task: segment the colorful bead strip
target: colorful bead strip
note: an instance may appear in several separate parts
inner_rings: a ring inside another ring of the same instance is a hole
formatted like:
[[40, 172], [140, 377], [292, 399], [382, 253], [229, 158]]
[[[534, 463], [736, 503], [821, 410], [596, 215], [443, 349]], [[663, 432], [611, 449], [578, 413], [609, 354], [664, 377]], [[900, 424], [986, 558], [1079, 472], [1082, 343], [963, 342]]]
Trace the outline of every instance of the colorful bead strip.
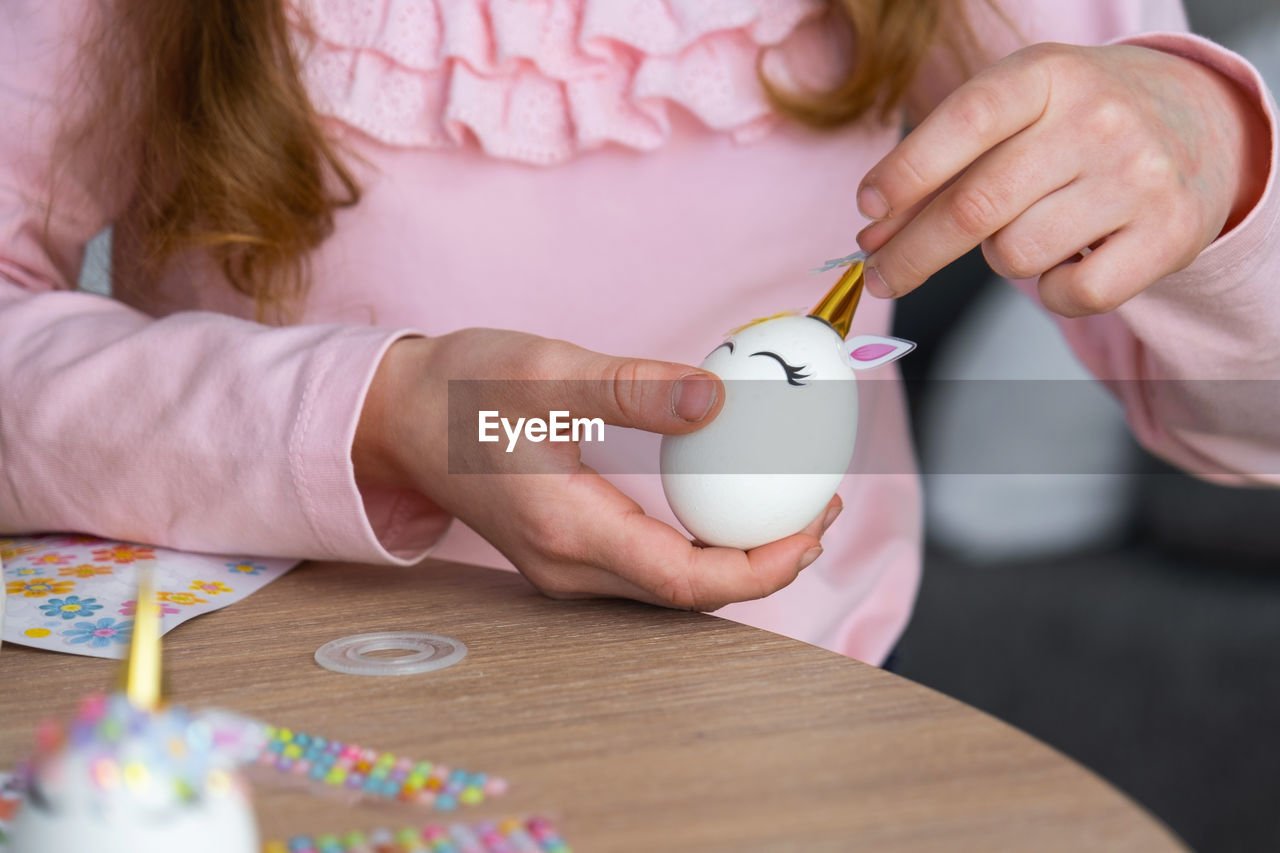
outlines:
[[263, 853], [572, 853], [549, 819], [536, 817], [525, 821], [510, 819], [495, 823], [487, 821], [473, 824], [431, 825], [420, 828], [406, 828], [398, 831], [376, 830], [368, 833], [352, 832], [344, 835], [296, 836], [286, 841], [270, 841], [263, 846]]
[[426, 761], [417, 761], [316, 736], [268, 726], [264, 729], [268, 739], [258, 758], [260, 764], [323, 784], [363, 795], [393, 799], [446, 811], [456, 808], [458, 804], [473, 805], [483, 802], [487, 796], [499, 796], [507, 790], [507, 783], [502, 779]]

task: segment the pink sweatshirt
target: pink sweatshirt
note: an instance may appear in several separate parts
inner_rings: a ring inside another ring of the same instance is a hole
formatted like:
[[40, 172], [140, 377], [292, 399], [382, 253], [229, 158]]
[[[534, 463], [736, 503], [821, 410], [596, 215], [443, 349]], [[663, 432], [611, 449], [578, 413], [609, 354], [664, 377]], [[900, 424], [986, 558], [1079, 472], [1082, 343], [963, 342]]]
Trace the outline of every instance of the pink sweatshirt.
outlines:
[[[354, 428], [372, 374], [389, 344], [407, 333], [437, 334], [477, 325], [528, 331], [611, 353], [698, 363], [728, 327], [754, 317], [812, 304], [829, 282], [805, 273], [814, 263], [849, 252], [862, 224], [852, 196], [863, 173], [891, 148], [901, 129], [867, 123], [825, 135], [774, 119], [753, 71], [760, 47], [783, 42], [811, 50], [817, 0], [390, 0], [366, 3], [312, 0], [306, 7], [320, 36], [305, 61], [307, 85], [327, 122], [364, 160], [352, 162], [367, 194], [313, 257], [314, 282], [301, 326], [273, 329], [250, 322], [251, 309], [200, 255], [176, 261], [156, 292], [132, 290], [128, 271], [136, 262], [127, 179], [117, 197], [94, 196], [84, 179], [99, 163], [72, 163], [59, 180], [63, 198], [48, 245], [40, 239], [52, 136], [67, 102], [55, 87], [69, 66], [88, 0], [15, 0], [0, 27], [0, 509], [0, 532], [73, 530], [191, 550], [394, 563], [439, 557], [505, 566], [495, 550], [412, 492], [358, 489], [349, 457]], [[921, 567], [921, 505], [900, 386], [888, 370], [874, 409], [863, 411], [854, 468], [841, 489], [847, 510], [824, 538], [825, 554], [790, 587], [764, 600], [726, 607], [725, 615], [867, 660], [881, 661], [907, 622]], [[1198, 260], [1110, 315], [1059, 323], [1083, 362], [1100, 378], [1280, 378], [1280, 200], [1273, 169], [1263, 200], [1244, 222], [1204, 251]], [[1280, 432], [1274, 401], [1230, 393], [1230, 384], [1196, 384], [1196, 394], [1156, 393], [1116, 383], [1136, 435], [1161, 456], [1227, 482], [1278, 481]], [[1122, 38], [1203, 61], [1240, 82], [1268, 119], [1275, 163], [1276, 111], [1257, 74], [1239, 57], [1188, 34], [1179, 4], [1146, 0], [1029, 0], [1011, 5], [1024, 40], [1096, 43]], [[73, 291], [86, 240], [116, 222], [114, 299]], [[615, 478], [654, 515], [671, 519], [655, 476]], [[853, 333], [887, 333], [892, 304], [867, 298]], [[977, 27], [997, 55], [1019, 46], [1003, 27], [984, 17]], [[958, 84], [936, 63], [924, 83], [935, 98]], [[880, 473], [857, 473], [871, 458]]]

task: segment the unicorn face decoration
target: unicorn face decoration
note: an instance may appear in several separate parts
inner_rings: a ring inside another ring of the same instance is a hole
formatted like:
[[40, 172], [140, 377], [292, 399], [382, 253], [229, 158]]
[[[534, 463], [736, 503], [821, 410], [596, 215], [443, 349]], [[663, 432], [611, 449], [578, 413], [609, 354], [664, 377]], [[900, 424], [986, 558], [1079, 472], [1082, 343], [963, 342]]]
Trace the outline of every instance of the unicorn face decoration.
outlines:
[[863, 335], [844, 340], [862, 287], [862, 255], [834, 262], [851, 266], [810, 315], [786, 314], [760, 320], [736, 330], [699, 365], [724, 380], [726, 399], [721, 412], [711, 424], [689, 435], [663, 437], [660, 460], [664, 491], [673, 512], [690, 533], [707, 545], [749, 549], [799, 532], [817, 517], [836, 491], [852, 459], [857, 431], [858, 403], [855, 373], [895, 361], [915, 348], [913, 343], [892, 337]]
[[88, 696], [76, 720], [64, 731], [48, 726], [40, 733], [36, 757], [19, 772], [24, 798], [11, 830], [12, 853], [45, 853], [81, 849], [87, 843], [99, 853], [255, 853], [259, 849], [256, 827], [246, 790], [234, 768], [257, 753], [263, 739], [261, 727], [236, 717], [211, 712], [194, 716], [179, 708], [155, 711], [138, 709], [122, 694]]

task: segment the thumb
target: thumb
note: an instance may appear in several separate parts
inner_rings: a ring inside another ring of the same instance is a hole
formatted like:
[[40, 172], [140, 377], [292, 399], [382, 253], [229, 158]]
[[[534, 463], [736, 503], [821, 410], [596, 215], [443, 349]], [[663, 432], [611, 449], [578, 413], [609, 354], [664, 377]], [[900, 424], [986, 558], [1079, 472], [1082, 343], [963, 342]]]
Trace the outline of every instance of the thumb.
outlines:
[[664, 434], [677, 434], [691, 432], [710, 422], [719, 412], [724, 400], [723, 382], [711, 372], [686, 365], [663, 361], [609, 356], [572, 346], [561, 354], [566, 362], [556, 371], [562, 376], [583, 377], [565, 382], [562, 394], [556, 394], [560, 402], [575, 412], [603, 419], [606, 423]]

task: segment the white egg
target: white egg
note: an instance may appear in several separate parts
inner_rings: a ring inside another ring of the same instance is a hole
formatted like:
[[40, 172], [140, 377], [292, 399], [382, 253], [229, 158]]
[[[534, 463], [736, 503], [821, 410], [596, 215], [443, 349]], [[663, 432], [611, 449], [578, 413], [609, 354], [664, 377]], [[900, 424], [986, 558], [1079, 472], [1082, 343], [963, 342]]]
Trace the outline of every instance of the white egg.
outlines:
[[742, 329], [716, 348], [700, 365], [725, 381], [725, 405], [708, 426], [687, 435], [663, 437], [660, 459], [663, 487], [672, 511], [694, 537], [708, 545], [748, 549], [800, 532], [822, 512], [838, 487], [853, 457], [859, 412], [854, 370], [885, 364], [907, 353], [915, 345], [893, 338], [862, 336], [846, 341], [823, 321], [808, 316], [788, 315], [759, 322]]
[[60, 811], [46, 811], [27, 803], [19, 810], [11, 830], [13, 853], [52, 853], [56, 851], [92, 850], [96, 853], [257, 853], [260, 849], [254, 819], [247, 800], [242, 796], [223, 796], [179, 808], [156, 811], [138, 808], [136, 804], [117, 797], [103, 799], [93, 808], [83, 807]]
[[180, 708], [149, 712], [132, 709], [120, 694], [88, 701], [80, 717], [69, 727], [62, 746], [45, 750], [32, 764], [22, 803], [11, 827], [11, 853], [48, 853], [86, 849], [104, 853], [259, 853], [259, 841], [246, 786], [235, 776], [235, 767], [261, 746], [260, 726], [233, 716], [214, 712], [190, 715]]

